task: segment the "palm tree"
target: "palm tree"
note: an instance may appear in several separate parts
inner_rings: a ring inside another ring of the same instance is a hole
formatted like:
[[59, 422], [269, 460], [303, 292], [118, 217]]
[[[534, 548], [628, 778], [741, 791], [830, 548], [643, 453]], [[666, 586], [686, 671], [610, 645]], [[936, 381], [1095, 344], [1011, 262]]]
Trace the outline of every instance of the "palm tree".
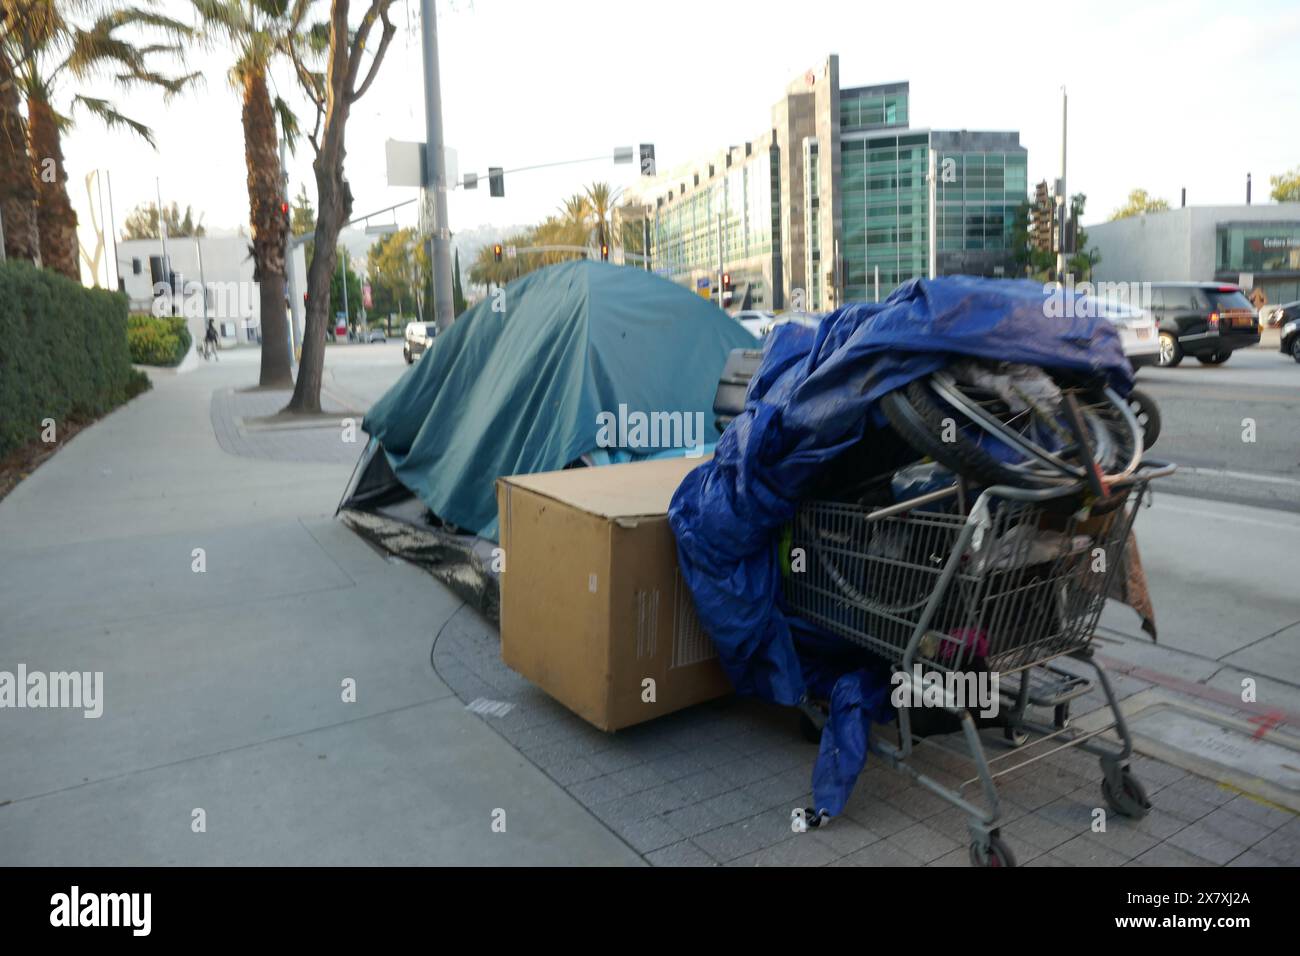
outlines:
[[[180, 52], [179, 40], [189, 35], [189, 27], [168, 17], [140, 8], [112, 10], [83, 25], [72, 18], [81, 5], [44, 0], [47, 17], [36, 30], [21, 24], [5, 36], [12, 58], [21, 65], [15, 78], [28, 108], [27, 127], [31, 179], [36, 193], [36, 211], [42, 264], [80, 282], [76, 214], [68, 197], [61, 141], [62, 134], [71, 124], [71, 110], [80, 106], [111, 128], [126, 128], [154, 145], [150, 129], [121, 113], [110, 101], [99, 96], [73, 94], [67, 113], [60, 113], [53, 104], [60, 81], [67, 77], [83, 81], [111, 76], [122, 87], [154, 86], [173, 96], [198, 75], [172, 77], [156, 72], [149, 63], [154, 54]], [[140, 44], [122, 32], [137, 26], [166, 32], [168, 42]]]
[[36, 263], [40, 261], [39, 236], [36, 212], [36, 193], [27, 146], [26, 125], [21, 114], [17, 72], [24, 64], [13, 59], [10, 54], [11, 38], [21, 30], [40, 37], [52, 33], [54, 28], [52, 7], [44, 0], [0, 0], [0, 221], [3, 225], [5, 256]]
[[305, 38], [294, 37], [289, 0], [192, 0], [211, 38], [224, 35], [235, 46], [236, 60], [229, 73], [230, 84], [242, 94], [242, 113], [255, 279], [259, 284], [262, 335], [260, 387], [293, 387], [285, 293], [287, 269], [285, 246], [290, 218], [284, 214], [282, 204], [289, 202], [280, 176], [277, 123], [291, 147], [297, 132], [296, 119], [283, 99], [269, 95], [267, 79], [273, 59], [290, 53], [290, 45]]
[[595, 238], [598, 245], [603, 245], [609, 243], [610, 231], [610, 223], [613, 206], [613, 191], [607, 182], [597, 182], [588, 187], [586, 195], [590, 207], [592, 223], [596, 234]]

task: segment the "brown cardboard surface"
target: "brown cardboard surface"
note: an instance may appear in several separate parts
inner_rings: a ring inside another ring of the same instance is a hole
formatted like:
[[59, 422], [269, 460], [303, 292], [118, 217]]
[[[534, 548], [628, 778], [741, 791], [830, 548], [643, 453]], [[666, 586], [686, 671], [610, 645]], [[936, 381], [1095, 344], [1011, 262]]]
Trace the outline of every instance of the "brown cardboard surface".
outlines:
[[706, 458], [678, 458], [612, 465], [596, 468], [579, 468], [505, 478], [512, 486], [530, 490], [593, 514], [609, 518], [634, 517], [645, 515], [666, 515], [672, 494], [688, 472], [699, 466]]
[[[731, 692], [731, 687], [701, 626], [677, 567], [675, 540], [666, 517], [667, 504], [680, 479], [700, 461], [676, 459], [503, 478], [496, 483], [505, 569], [501, 576], [501, 641], [503, 661], [595, 726], [609, 731], [628, 726]], [[653, 682], [653, 700], [648, 700], [647, 680]]]

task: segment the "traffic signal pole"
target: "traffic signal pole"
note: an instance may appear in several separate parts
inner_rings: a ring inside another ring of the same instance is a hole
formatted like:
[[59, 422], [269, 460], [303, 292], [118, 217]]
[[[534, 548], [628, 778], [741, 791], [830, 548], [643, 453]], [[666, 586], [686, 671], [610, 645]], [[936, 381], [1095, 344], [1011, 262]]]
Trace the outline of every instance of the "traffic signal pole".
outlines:
[[431, 201], [432, 225], [429, 246], [432, 285], [431, 296], [436, 324], [439, 330], [447, 329], [454, 320], [453, 285], [446, 194], [447, 190], [441, 107], [435, 0], [421, 0], [422, 40], [424, 66], [426, 130], [426, 189], [433, 193], [425, 201]]

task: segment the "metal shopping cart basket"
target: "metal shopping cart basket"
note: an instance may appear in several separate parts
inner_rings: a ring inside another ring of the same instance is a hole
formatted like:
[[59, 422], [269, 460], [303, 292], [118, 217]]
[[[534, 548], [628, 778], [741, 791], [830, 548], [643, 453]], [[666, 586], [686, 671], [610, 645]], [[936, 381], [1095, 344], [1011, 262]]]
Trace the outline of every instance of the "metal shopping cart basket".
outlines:
[[[784, 593], [787, 609], [821, 628], [859, 644], [889, 664], [906, 701], [941, 707], [960, 727], [975, 775], [953, 787], [913, 767], [915, 717], [912, 706], [898, 707], [898, 742], [873, 734], [872, 747], [887, 763], [969, 814], [972, 864], [1014, 866], [1014, 857], [998, 833], [1002, 815], [995, 779], [1072, 746], [1100, 757], [1104, 798], [1117, 813], [1142, 817], [1151, 805], [1126, 763], [1132, 752], [1131, 737], [1106, 674], [1089, 647], [1113, 577], [1120, 566], [1136, 513], [1148, 497], [1150, 480], [1174, 472], [1174, 465], [1147, 461], [1130, 477], [1111, 486], [1109, 497], [1084, 512], [1079, 486], [1040, 491], [998, 485], [982, 491], [970, 507], [962, 484], [881, 509], [829, 501], [807, 501], [799, 507], [791, 526], [791, 554], [802, 548], [805, 569], [787, 575]], [[1088, 664], [1104, 693], [1114, 720], [1085, 732], [1069, 727], [1069, 701], [1093, 689], [1094, 680], [1051, 664], [1066, 656]], [[996, 677], [1001, 726], [1014, 749], [988, 758], [972, 711], [989, 704], [972, 699]], [[1033, 720], [1029, 706], [1052, 708], [1052, 724]], [[983, 793], [983, 807], [964, 795], [977, 782]], [[1119, 741], [1102, 736], [1113, 729]]]

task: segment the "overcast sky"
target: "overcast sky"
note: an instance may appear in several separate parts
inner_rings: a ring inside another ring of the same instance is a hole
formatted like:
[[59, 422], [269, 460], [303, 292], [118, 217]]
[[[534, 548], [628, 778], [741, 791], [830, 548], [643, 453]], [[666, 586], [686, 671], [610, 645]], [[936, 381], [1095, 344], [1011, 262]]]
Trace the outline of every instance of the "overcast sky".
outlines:
[[[451, 229], [537, 221], [584, 184], [600, 178], [620, 186], [634, 179], [635, 167], [612, 164], [613, 147], [653, 141], [661, 170], [760, 134], [787, 83], [834, 52], [840, 57], [841, 86], [910, 80], [912, 127], [1018, 130], [1029, 154], [1030, 183], [1059, 175], [1061, 85], [1069, 90], [1069, 191], [1088, 194], [1087, 221], [1103, 219], [1137, 186], [1176, 203], [1185, 185], [1190, 204], [1242, 203], [1247, 171], [1254, 174], [1256, 202], [1268, 200], [1268, 177], [1300, 164], [1300, 5], [1293, 0], [1239, 2], [1112, 0], [1068, 6], [1030, 2], [872, 4], [825, 0], [717, 2], [701, 0], [440, 0], [438, 7], [445, 138], [457, 150], [462, 173], [610, 154], [611, 160], [508, 176], [505, 200], [459, 191], [450, 196]], [[164, 201], [192, 205], [210, 228], [232, 228], [248, 220], [239, 96], [226, 80], [232, 54], [218, 48], [191, 53], [184, 66], [207, 74], [204, 84], [167, 104], [154, 95], [85, 91], [115, 97], [122, 110], [155, 128], [158, 150], [81, 114], [64, 144], [70, 191], [84, 225], [90, 221], [84, 177], [95, 168], [110, 170], [118, 230], [132, 206], [153, 200], [158, 176]], [[393, 8], [400, 27], [375, 84], [354, 108], [348, 128], [347, 170], [358, 215], [411, 197], [414, 191], [385, 185], [384, 141], [424, 139], [418, 0], [405, 0]], [[304, 181], [314, 196], [310, 146], [303, 143], [291, 163], [292, 192]], [[291, 71], [282, 65], [274, 72], [277, 90], [294, 97]], [[175, 17], [192, 17], [183, 0], [163, 0]], [[64, 85], [55, 104], [64, 107], [74, 88]], [[354, 0], [354, 23], [365, 4]], [[397, 220], [415, 222], [410, 209]]]

